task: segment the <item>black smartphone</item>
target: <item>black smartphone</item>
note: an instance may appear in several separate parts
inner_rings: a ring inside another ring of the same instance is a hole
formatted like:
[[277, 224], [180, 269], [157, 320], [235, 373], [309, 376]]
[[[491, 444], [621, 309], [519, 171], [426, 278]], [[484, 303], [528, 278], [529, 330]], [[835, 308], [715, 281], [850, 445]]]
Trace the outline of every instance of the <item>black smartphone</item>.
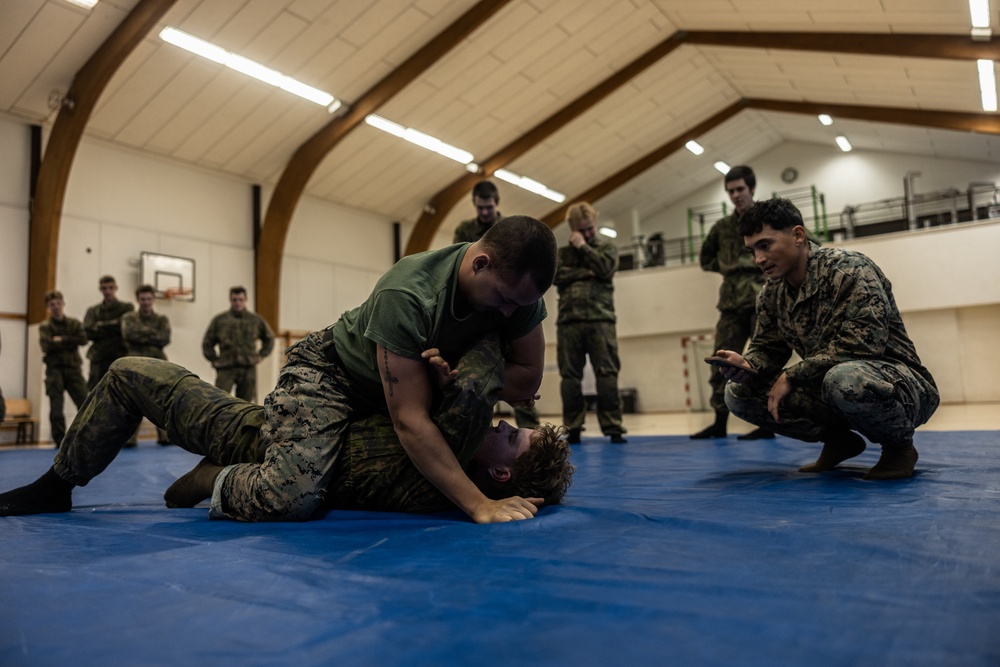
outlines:
[[757, 375], [758, 371], [755, 369], [732, 363], [726, 359], [718, 356], [709, 356], [704, 359], [705, 362], [711, 365], [722, 367], [728, 367], [744, 371], [752, 375]]

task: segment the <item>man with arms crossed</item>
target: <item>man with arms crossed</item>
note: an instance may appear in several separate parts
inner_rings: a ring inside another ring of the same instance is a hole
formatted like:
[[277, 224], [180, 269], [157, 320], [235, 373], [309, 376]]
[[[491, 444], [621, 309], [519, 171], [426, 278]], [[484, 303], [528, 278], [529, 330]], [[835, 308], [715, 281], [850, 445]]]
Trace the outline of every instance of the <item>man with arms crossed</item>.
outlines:
[[[860, 253], [836, 248], [822, 248], [808, 240], [799, 210], [786, 198], [757, 203], [742, 216], [738, 227], [746, 247], [768, 280], [757, 300], [757, 326], [745, 356], [724, 348], [716, 354], [739, 367], [757, 369], [757, 376], [739, 368], [720, 367], [730, 381], [725, 390], [728, 409], [746, 421], [807, 442], [823, 442], [823, 448], [816, 462], [800, 467], [801, 472], [824, 472], [862, 453], [867, 446], [858, 432], [883, 448], [880, 459], [865, 478], [879, 480], [911, 477], [918, 458], [912, 439], [915, 428], [928, 420], [939, 404], [939, 395], [931, 374], [923, 367], [896, 308], [889, 281], [876, 264]], [[803, 360], [785, 368], [793, 350]]]

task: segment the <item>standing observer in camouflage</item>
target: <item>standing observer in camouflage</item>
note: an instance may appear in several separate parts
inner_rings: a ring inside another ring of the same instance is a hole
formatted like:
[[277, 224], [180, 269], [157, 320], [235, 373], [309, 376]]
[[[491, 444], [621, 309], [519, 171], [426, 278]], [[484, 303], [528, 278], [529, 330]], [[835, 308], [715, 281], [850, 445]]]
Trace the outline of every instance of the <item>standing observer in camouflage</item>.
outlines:
[[45, 370], [45, 386], [50, 405], [50, 419], [51, 437], [58, 447], [62, 441], [66, 431], [64, 411], [64, 393], [68, 393], [78, 409], [82, 406], [87, 394], [87, 387], [81, 371], [82, 360], [78, 349], [87, 343], [87, 337], [82, 322], [64, 315], [64, 300], [61, 291], [51, 291], [44, 296], [49, 316], [40, 326], [39, 332]]
[[[737, 166], [729, 170], [724, 177], [724, 186], [734, 208], [733, 213], [717, 221], [704, 239], [700, 253], [700, 263], [703, 270], [722, 274], [723, 281], [720, 287], [717, 307], [719, 314], [714, 337], [714, 349], [724, 349], [742, 352], [754, 330], [756, 322], [755, 301], [766, 279], [747, 252], [738, 229], [738, 221], [753, 202], [757, 178], [749, 166]], [[716, 367], [711, 367], [709, 382], [711, 387], [710, 405], [715, 414], [714, 424], [692, 435], [692, 440], [726, 437], [729, 412], [725, 402], [726, 379]], [[774, 433], [767, 429], [759, 428], [738, 438], [742, 440], [772, 438]]]
[[620, 368], [613, 297], [613, 277], [618, 267], [618, 250], [613, 244], [598, 236], [596, 228], [597, 212], [587, 201], [570, 205], [567, 214], [567, 221], [572, 231], [569, 244], [559, 249], [557, 273], [553, 282], [558, 289], [557, 350], [564, 423], [569, 430], [569, 442], [578, 444], [586, 415], [586, 406], [582, 388], [583, 370], [588, 355], [595, 373], [597, 394], [597, 415], [602, 432], [610, 437], [612, 443], [625, 443], [621, 403], [617, 380]]
[[126, 355], [127, 351], [122, 335], [121, 324], [122, 316], [134, 310], [132, 303], [119, 301], [116, 297], [118, 287], [113, 276], [105, 275], [100, 278], [99, 287], [103, 298], [102, 302], [89, 308], [85, 314], [84, 325], [87, 337], [92, 343], [87, 355], [91, 363], [88, 378], [88, 388], [93, 389], [109, 368], [112, 362]]
[[[129, 355], [167, 360], [163, 348], [170, 343], [171, 331], [169, 320], [166, 316], [155, 312], [154, 308], [156, 291], [151, 285], [145, 284], [136, 289], [135, 295], [139, 306], [136, 312], [127, 313], [122, 319], [122, 333]], [[157, 427], [157, 444], [169, 444], [168, 434], [164, 429]], [[138, 429], [129, 442], [129, 446], [137, 445]]]
[[[229, 297], [231, 306], [229, 310], [214, 317], [206, 331], [203, 340], [203, 354], [217, 371], [215, 386], [229, 392], [235, 387], [237, 397], [247, 401], [254, 401], [256, 397], [256, 365], [272, 352], [274, 344], [274, 334], [264, 319], [246, 309], [247, 295], [245, 288], [237, 286], [230, 289]], [[257, 344], [258, 339], [260, 343], [259, 350]]]
[[[876, 264], [860, 253], [835, 248], [821, 248], [808, 240], [799, 211], [786, 199], [776, 199], [756, 204], [740, 220], [740, 231], [757, 264], [769, 279], [757, 301], [757, 327], [745, 356], [730, 350], [719, 354], [736, 364], [758, 369], [757, 378], [742, 370], [722, 370], [731, 381], [726, 390], [727, 405], [734, 414], [750, 422], [807, 442], [824, 442], [818, 460], [799, 469], [804, 472], [826, 471], [865, 451], [865, 442], [855, 431], [883, 447], [879, 462], [866, 474], [867, 479], [898, 479], [912, 476], [918, 455], [912, 441], [914, 429], [928, 420], [939, 404], [939, 395], [931, 374], [923, 367], [904, 326], [893, 297], [890, 283]], [[784, 368], [794, 350], [803, 359]]]

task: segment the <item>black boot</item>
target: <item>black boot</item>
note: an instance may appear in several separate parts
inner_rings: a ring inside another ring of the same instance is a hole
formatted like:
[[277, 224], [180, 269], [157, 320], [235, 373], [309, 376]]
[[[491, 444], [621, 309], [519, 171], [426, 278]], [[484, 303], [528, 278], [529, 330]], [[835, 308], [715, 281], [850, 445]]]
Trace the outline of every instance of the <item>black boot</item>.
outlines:
[[581, 429], [569, 429], [566, 440], [568, 444], [579, 444], [581, 441]]
[[757, 429], [737, 437], [737, 440], [746, 441], [754, 440], [771, 439], [775, 439], [775, 433], [769, 429], [763, 428], [757, 428]]
[[13, 516], [50, 513], [60, 513], [70, 511], [72, 507], [72, 490], [75, 485], [64, 480], [55, 473], [54, 469], [50, 468], [44, 475], [31, 484], [0, 494], [0, 516]]
[[864, 439], [848, 430], [834, 432], [823, 439], [824, 444], [819, 457], [814, 463], [805, 465], [799, 468], [799, 472], [822, 472], [832, 470], [843, 461], [857, 456], [864, 452], [866, 445]]
[[691, 439], [700, 439], [723, 438], [727, 437], [727, 427], [728, 413], [716, 413], [715, 422], [711, 425], [700, 431], [690, 436]]

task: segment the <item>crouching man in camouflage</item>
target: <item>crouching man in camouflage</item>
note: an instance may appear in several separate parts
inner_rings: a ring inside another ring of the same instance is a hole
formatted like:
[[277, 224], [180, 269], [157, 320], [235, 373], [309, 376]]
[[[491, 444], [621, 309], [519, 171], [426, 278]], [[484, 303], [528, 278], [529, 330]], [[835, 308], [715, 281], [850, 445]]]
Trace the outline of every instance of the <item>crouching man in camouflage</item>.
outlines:
[[[757, 300], [757, 325], [745, 357], [732, 350], [720, 350], [717, 354], [738, 365], [758, 370], [759, 375], [732, 368], [721, 369], [730, 382], [726, 388], [726, 403], [732, 413], [751, 423], [806, 442], [823, 442], [818, 460], [799, 469], [803, 472], [822, 472], [862, 453], [867, 447], [858, 432], [882, 447], [881, 458], [865, 477], [879, 480], [911, 477], [919, 455], [911, 442], [915, 428], [927, 421], [939, 405], [939, 394], [931, 374], [923, 367], [894, 302], [890, 283], [876, 264], [860, 253], [834, 248], [821, 248], [807, 239], [800, 212], [786, 199], [776, 199], [754, 204], [740, 220], [739, 229], [745, 245], [768, 280]], [[793, 350], [803, 359], [785, 368]]]
[[[172, 443], [206, 458], [167, 490], [165, 497], [168, 507], [191, 507], [211, 496], [210, 517], [225, 517], [213, 479], [225, 466], [263, 462], [267, 451], [259, 436], [266, 427], [264, 407], [238, 399], [176, 365], [160, 360], [133, 357], [117, 360], [88, 398], [71, 426], [49, 472], [33, 484], [0, 495], [0, 516], [70, 511], [72, 504], [71, 489], [88, 483], [110, 464], [144, 416], [169, 432]], [[536, 429], [515, 429], [505, 422], [491, 429], [493, 409], [503, 385], [504, 362], [497, 337], [483, 339], [464, 355], [453, 372], [433, 350], [427, 352], [429, 371], [439, 387], [432, 417], [471, 479], [488, 497], [496, 499], [519, 495], [538, 505], [559, 503], [567, 490], [574, 470], [562, 432], [547, 423]], [[377, 511], [432, 512], [455, 507], [410, 462], [387, 414], [356, 415], [339, 453], [327, 472], [323, 509], [361, 509]], [[302, 425], [319, 433], [324, 425], [312, 415], [299, 414]]]

